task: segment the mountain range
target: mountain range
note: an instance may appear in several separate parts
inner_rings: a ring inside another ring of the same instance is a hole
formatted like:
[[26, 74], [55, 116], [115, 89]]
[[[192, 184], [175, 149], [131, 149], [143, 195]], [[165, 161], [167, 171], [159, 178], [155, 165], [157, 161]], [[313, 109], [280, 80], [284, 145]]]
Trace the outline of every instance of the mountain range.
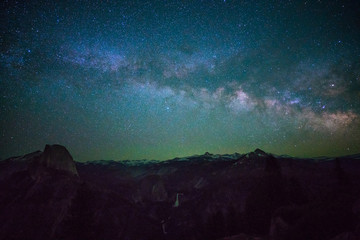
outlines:
[[65, 239], [120, 239], [143, 240], [218, 239], [226, 240], [259, 239], [289, 240], [318, 239], [325, 240], [360, 239], [360, 154], [335, 158], [312, 158], [304, 159], [287, 156], [277, 156], [258, 149], [246, 154], [214, 154], [208, 153], [164, 161], [107, 161], [75, 162], [67, 149], [60, 145], [46, 145], [44, 150], [0, 161], [0, 239]]

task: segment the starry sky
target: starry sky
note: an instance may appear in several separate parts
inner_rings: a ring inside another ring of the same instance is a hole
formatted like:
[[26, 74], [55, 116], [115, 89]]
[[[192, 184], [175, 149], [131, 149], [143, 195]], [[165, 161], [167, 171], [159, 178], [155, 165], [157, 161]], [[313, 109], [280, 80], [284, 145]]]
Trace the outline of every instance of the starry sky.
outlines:
[[0, 70], [0, 159], [43, 149], [46, 143], [66, 145], [76, 161], [107, 159], [119, 160], [130, 159], [167, 159], [207, 152], [218, 153], [244, 153], [259, 148], [269, 152], [300, 157], [346, 155], [360, 152], [360, 1], [332, 0], [305, 1], [243, 0], [179, 0], [65, 1], [6, 1], [1, 1]]

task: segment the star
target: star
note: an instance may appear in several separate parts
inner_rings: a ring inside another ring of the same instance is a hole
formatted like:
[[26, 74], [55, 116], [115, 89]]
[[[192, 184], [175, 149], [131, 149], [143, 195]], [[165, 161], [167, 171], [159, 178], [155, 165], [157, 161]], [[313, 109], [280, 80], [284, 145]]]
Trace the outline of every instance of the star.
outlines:
[[112, 159], [116, 160], [149, 158], [162, 160], [205, 152], [223, 153], [248, 152], [259, 147], [271, 153], [298, 156], [340, 155], [359, 152], [360, 90], [359, 74], [360, 36], [357, 21], [359, 2], [350, 0], [346, 5], [319, 1], [315, 4], [307, 1], [300, 5], [292, 1], [286, 3], [271, 3], [265, 0], [249, 1], [144, 1], [95, 2], [86, 0], [80, 4], [61, 3], [9, 2], [0, 12], [4, 16], [0, 54], [0, 97], [0, 122], [0, 157], [4, 158], [41, 149], [44, 144], [59, 143], [71, 149], [76, 160]]

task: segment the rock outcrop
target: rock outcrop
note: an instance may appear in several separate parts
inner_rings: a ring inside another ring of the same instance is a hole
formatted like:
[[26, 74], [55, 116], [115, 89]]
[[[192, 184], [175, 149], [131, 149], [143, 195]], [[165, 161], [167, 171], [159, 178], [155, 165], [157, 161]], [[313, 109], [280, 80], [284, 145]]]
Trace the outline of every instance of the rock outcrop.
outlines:
[[56, 145], [46, 145], [43, 154], [42, 159], [43, 165], [44, 163], [46, 167], [58, 170], [69, 172], [75, 175], [78, 175], [78, 173], [74, 162], [72, 157], [69, 152], [64, 146], [58, 145], [54, 144]]
[[31, 171], [33, 176], [41, 173], [48, 170], [55, 170], [63, 172], [72, 175], [78, 176], [78, 174], [74, 160], [69, 152], [64, 146], [55, 144], [53, 145], [46, 145], [43, 153], [35, 158], [31, 159], [29, 167]]

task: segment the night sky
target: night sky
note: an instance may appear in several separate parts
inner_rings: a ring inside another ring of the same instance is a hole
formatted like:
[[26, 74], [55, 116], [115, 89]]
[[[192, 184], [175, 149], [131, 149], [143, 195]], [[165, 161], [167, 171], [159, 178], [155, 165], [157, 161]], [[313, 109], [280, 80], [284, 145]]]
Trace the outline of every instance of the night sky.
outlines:
[[23, 154], [44, 148], [45, 143], [66, 145], [76, 161], [107, 159], [166, 159], [205, 153], [244, 153], [260, 148], [268, 152], [302, 157], [347, 155], [360, 152], [360, 1], [272, 1], [198, 0], [188, 1], [168, 0], [72, 1], [1, 1], [0, 72], [0, 159]]

